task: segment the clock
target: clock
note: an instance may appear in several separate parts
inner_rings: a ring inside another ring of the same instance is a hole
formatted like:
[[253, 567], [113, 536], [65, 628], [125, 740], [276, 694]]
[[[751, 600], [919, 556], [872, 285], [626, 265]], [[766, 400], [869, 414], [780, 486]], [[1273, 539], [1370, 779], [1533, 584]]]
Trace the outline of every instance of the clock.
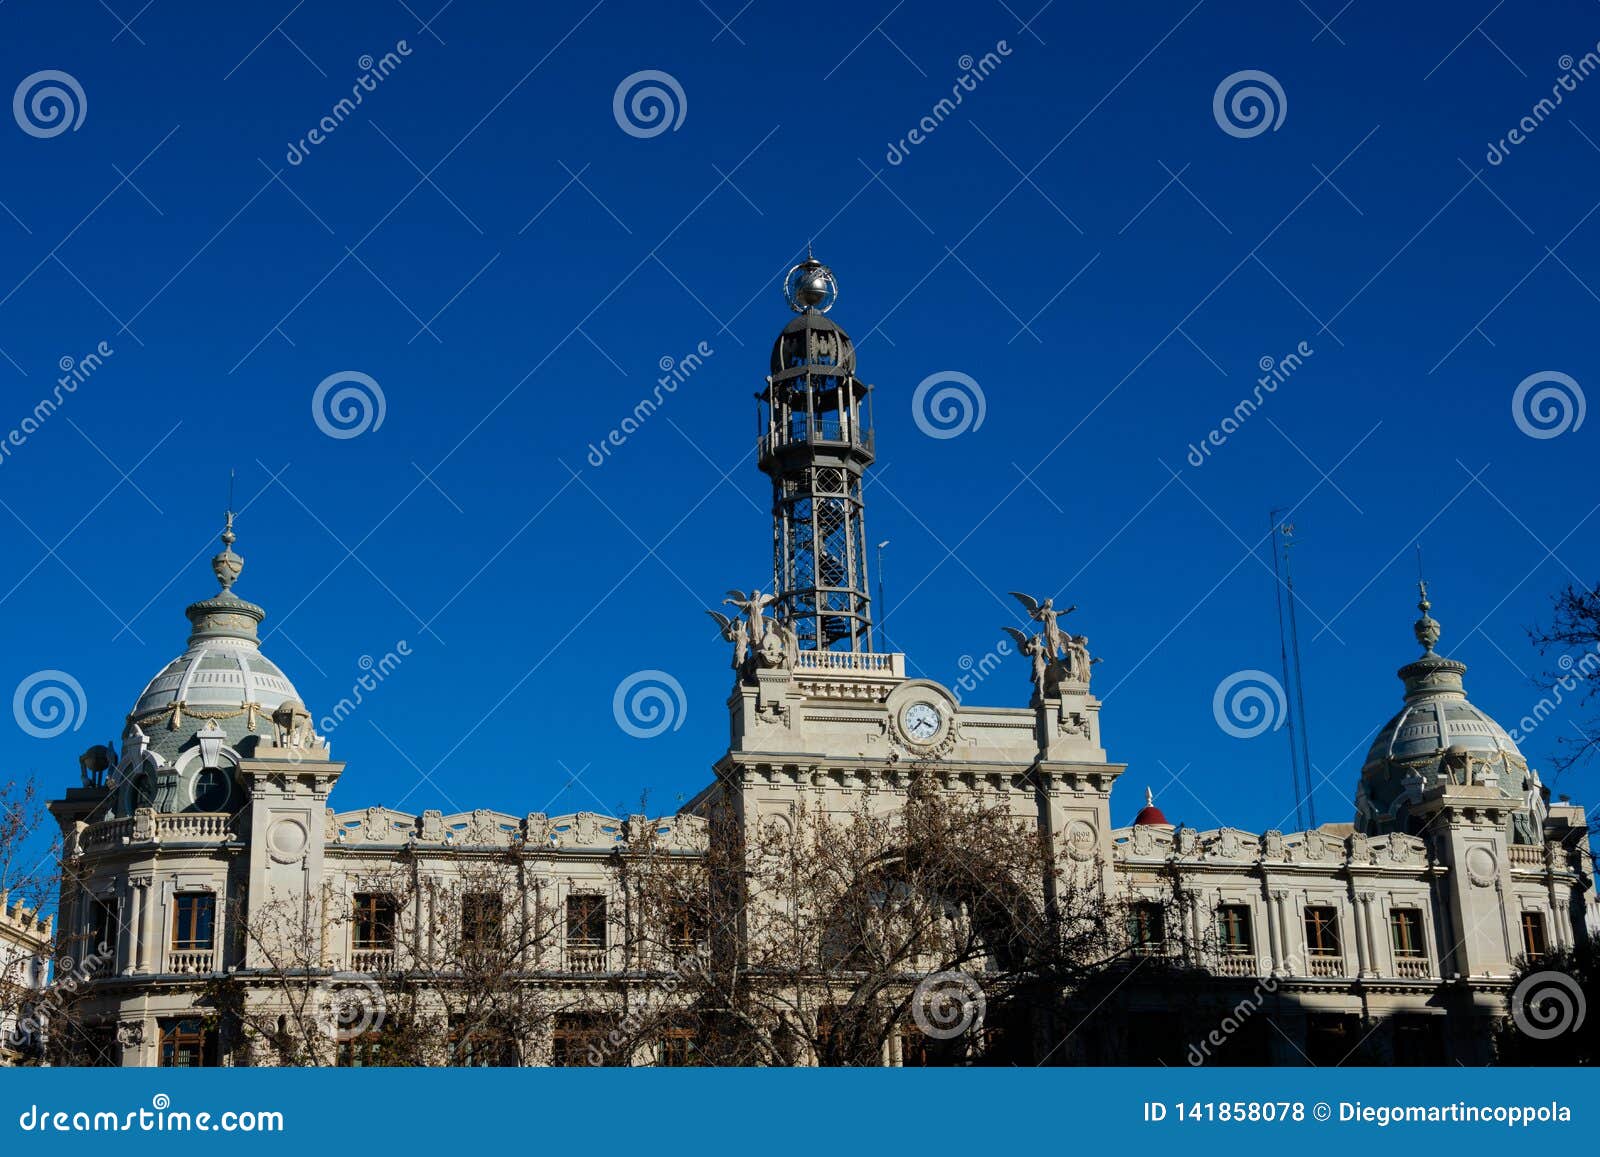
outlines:
[[939, 734], [943, 727], [944, 721], [942, 713], [934, 704], [924, 700], [914, 702], [905, 708], [901, 716], [901, 723], [904, 734], [909, 740], [921, 744], [931, 743]]

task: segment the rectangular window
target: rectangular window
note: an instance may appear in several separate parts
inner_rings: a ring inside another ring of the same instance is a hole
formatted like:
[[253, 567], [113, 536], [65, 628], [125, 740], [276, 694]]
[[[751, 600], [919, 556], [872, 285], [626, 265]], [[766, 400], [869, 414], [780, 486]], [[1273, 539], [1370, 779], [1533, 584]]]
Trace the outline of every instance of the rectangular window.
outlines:
[[484, 892], [464, 895], [462, 899], [462, 948], [471, 952], [485, 952], [500, 948], [502, 944], [503, 900], [501, 894]]
[[93, 897], [90, 902], [89, 933], [90, 942], [85, 946], [85, 958], [92, 956], [100, 958], [108, 964], [115, 959], [119, 943], [120, 922], [118, 901], [113, 897]]
[[1253, 940], [1249, 909], [1247, 905], [1223, 905], [1219, 910], [1218, 920], [1222, 951], [1231, 955], [1245, 955], [1253, 952]]
[[1307, 953], [1313, 956], [1338, 956], [1342, 952], [1338, 934], [1337, 913], [1333, 907], [1308, 907], [1305, 911], [1304, 919]]
[[395, 944], [396, 906], [393, 896], [382, 893], [357, 893], [354, 898], [354, 936], [353, 947], [358, 950], [393, 949]]
[[1419, 958], [1425, 955], [1422, 931], [1422, 914], [1420, 910], [1401, 908], [1392, 910], [1390, 915], [1391, 939], [1394, 953], [1397, 958]]
[[608, 1023], [595, 1014], [563, 1014], [556, 1017], [552, 1033], [552, 1065], [559, 1067], [576, 1067], [626, 1063], [609, 1052]]
[[216, 1034], [197, 1018], [187, 1018], [179, 1020], [163, 1022], [161, 1027], [160, 1056], [159, 1062], [162, 1067], [214, 1067], [218, 1064]]
[[1139, 902], [1134, 905], [1130, 917], [1130, 935], [1135, 951], [1141, 953], [1151, 953], [1161, 951], [1164, 943], [1164, 912], [1160, 904], [1149, 902]]
[[665, 1032], [658, 1048], [658, 1064], [663, 1067], [690, 1067], [702, 1065], [702, 1061], [697, 1047], [694, 1029], [686, 1027], [670, 1026]]
[[601, 895], [570, 895], [567, 900], [567, 944], [569, 948], [604, 948], [606, 944], [606, 900]]
[[1521, 918], [1522, 939], [1524, 952], [1530, 960], [1538, 960], [1547, 954], [1548, 948], [1544, 913], [1535, 911], [1524, 911]]
[[384, 1063], [382, 1052], [382, 1034], [378, 1032], [370, 1032], [362, 1035], [338, 1042], [335, 1061], [337, 1067], [381, 1067]]
[[214, 894], [203, 892], [189, 892], [175, 894], [175, 912], [171, 947], [177, 951], [210, 950], [213, 946], [215, 899]]

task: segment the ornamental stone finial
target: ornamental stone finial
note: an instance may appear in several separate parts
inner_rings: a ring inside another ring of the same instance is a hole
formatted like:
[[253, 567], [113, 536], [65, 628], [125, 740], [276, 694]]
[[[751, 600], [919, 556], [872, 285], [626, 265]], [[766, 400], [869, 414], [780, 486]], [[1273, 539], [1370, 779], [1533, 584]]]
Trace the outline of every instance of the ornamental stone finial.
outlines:
[[1417, 605], [1421, 616], [1414, 625], [1415, 637], [1424, 648], [1425, 654], [1432, 655], [1441, 634], [1441, 626], [1429, 613], [1431, 606], [1427, 594], [1427, 585], [1425, 580], [1419, 580], [1418, 584], [1420, 597]]
[[234, 513], [231, 509], [226, 512], [225, 528], [220, 537], [224, 549], [212, 559], [212, 567], [223, 592], [230, 593], [232, 586], [242, 571], [244, 559], [232, 551], [232, 544], [237, 540], [233, 528]]

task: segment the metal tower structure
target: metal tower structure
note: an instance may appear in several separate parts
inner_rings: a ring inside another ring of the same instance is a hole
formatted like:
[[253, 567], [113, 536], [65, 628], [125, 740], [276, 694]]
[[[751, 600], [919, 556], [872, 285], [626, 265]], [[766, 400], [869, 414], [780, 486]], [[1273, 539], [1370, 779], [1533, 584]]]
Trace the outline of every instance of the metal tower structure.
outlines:
[[864, 471], [874, 460], [869, 387], [855, 376], [855, 349], [848, 335], [825, 315], [837, 299], [837, 284], [832, 271], [808, 253], [806, 260], [789, 270], [783, 291], [795, 316], [774, 343], [765, 390], [758, 395], [760, 417], [759, 466], [773, 482], [774, 584], [779, 612], [795, 632], [801, 649], [868, 652], [873, 649], [862, 488]]
[[1284, 674], [1289, 745], [1291, 750], [1291, 767], [1297, 818], [1303, 830], [1317, 827], [1314, 797], [1315, 786], [1309, 752], [1308, 730], [1303, 689], [1303, 675], [1298, 634], [1291, 557], [1294, 527], [1281, 521], [1280, 516], [1286, 511], [1279, 509], [1271, 512], [1274, 574], [1280, 632], [1280, 653]]

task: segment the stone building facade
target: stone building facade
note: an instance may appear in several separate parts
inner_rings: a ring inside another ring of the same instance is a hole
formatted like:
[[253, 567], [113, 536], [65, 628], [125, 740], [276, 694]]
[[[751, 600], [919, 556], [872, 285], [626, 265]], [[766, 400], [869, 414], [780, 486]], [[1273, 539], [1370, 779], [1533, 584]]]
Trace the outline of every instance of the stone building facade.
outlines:
[[[1052, 864], [1091, 877], [1132, 911], [1129, 957], [1158, 956], [1180, 941], [1196, 968], [1185, 990], [1132, 978], [1109, 1007], [1117, 1028], [1056, 1057], [1087, 1062], [1170, 1059], [1150, 1052], [1152, 1039], [1179, 1040], [1171, 1019], [1184, 1010], [1262, 1008], [1255, 1026], [1212, 1046], [1207, 1012], [1183, 1043], [1210, 1059], [1338, 1062], [1376, 1040], [1383, 1059], [1485, 1059], [1517, 960], [1563, 948], [1600, 928], [1583, 808], [1548, 798], [1509, 735], [1465, 698], [1463, 666], [1435, 653], [1439, 630], [1424, 599], [1416, 633], [1423, 654], [1402, 668], [1403, 709], [1379, 731], [1363, 766], [1354, 821], [1295, 832], [1173, 826], [1151, 801], [1131, 827], [1113, 827], [1110, 800], [1126, 768], [1108, 756], [1086, 639], [1062, 635], [1052, 603], [1022, 598], [1040, 632], [1016, 636], [1035, 678], [1029, 706], [976, 706], [935, 681], [906, 677], [904, 656], [873, 650], [859, 481], [872, 456], [870, 415], [848, 336], [824, 315], [833, 293], [831, 272], [810, 260], [791, 275], [790, 299], [799, 317], [779, 337], [763, 403], [762, 466], [774, 482], [777, 592], [732, 592], [740, 617], [716, 616], [734, 652], [729, 744], [708, 787], [673, 817], [407, 812], [333, 804], [342, 770], [287, 675], [262, 652], [257, 631], [267, 612], [232, 591], [242, 569], [230, 521], [214, 566], [220, 592], [188, 606], [188, 646], [136, 697], [117, 751], [84, 762], [95, 771], [51, 805], [65, 839], [58, 952], [108, 945], [76, 1008], [84, 1060], [121, 1065], [218, 1064], [238, 1059], [216, 1035], [216, 992], [223, 979], [272, 1008], [273, 978], [289, 974], [348, 989], [401, 970], [442, 977], [441, 961], [468, 968], [475, 935], [517, 936], [527, 943], [522, 985], [562, 1015], [540, 1018], [532, 1040], [475, 1054], [476, 1063], [581, 1063], [571, 1023], [624, 1010], [643, 965], [620, 933], [629, 901], [616, 865], [634, 854], [705, 856], [718, 806], [747, 834], [791, 826], [800, 812], [847, 817], [863, 804], [893, 810], [913, 767], [947, 791], [997, 804], [1039, 831]], [[679, 1063], [684, 1054], [670, 1036], [619, 1059], [631, 1063]], [[370, 1063], [360, 1032], [340, 1023], [337, 1063]]]
[[45, 991], [49, 980], [54, 918], [26, 908], [20, 899], [13, 901], [9, 893], [0, 891], [0, 1063], [16, 1063], [38, 1054], [42, 1035], [23, 1014], [37, 997]]

